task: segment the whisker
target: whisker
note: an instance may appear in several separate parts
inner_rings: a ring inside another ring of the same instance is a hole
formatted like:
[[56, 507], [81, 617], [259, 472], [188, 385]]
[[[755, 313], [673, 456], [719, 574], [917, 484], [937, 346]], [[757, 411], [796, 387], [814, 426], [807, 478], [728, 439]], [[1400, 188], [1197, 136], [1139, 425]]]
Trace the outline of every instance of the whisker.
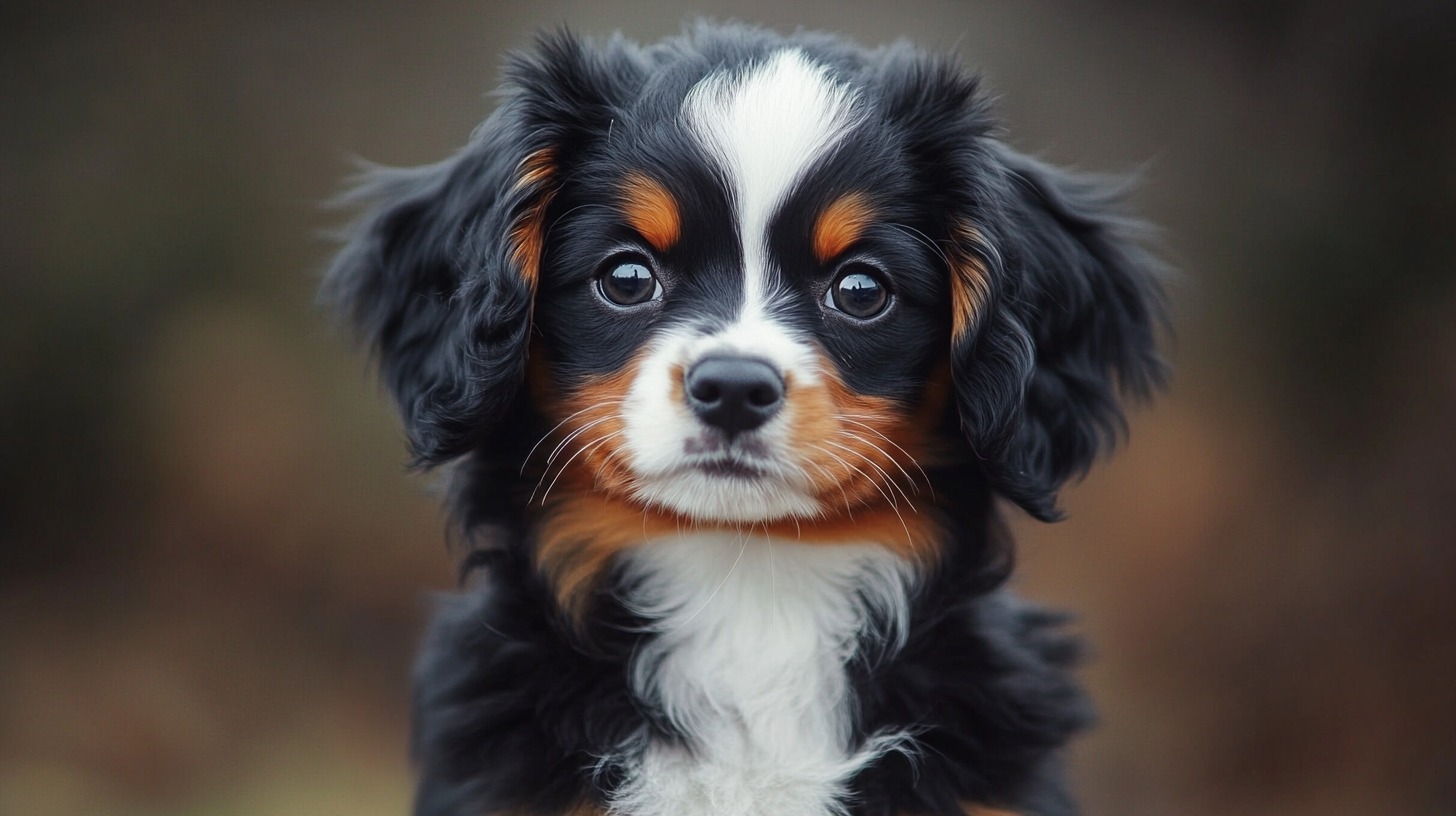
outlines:
[[905, 225], [897, 223], [889, 223], [885, 225], [900, 230], [924, 245], [939, 257], [948, 267], [953, 266], [945, 251], [935, 243], [921, 230]]
[[[857, 419], [872, 419], [876, 417], [854, 414], [841, 414], [840, 418], [868, 430], [883, 439], [903, 454], [912, 466], [916, 468], [930, 493], [931, 500], [936, 501], [934, 485], [924, 468], [914, 456], [888, 436], [878, 429], [869, 424], [857, 421]], [[900, 464], [892, 457], [886, 456], [893, 462]], [[916, 486], [916, 482], [911, 480], [912, 486]], [[910, 475], [906, 474], [908, 480]]]
[[[588, 430], [613, 418], [614, 415], [609, 415], [588, 423], [567, 435], [556, 447], [547, 459], [542, 473], [527, 502], [528, 506], [534, 500], [536, 492], [540, 489], [541, 485], [549, 475], [552, 463], [556, 460], [562, 451], [572, 440], [577, 438]], [[602, 403], [594, 407], [606, 407], [614, 405], [621, 405], [620, 401], [613, 403]], [[564, 465], [562, 471], [558, 471], [557, 479], [564, 470]]]
[[896, 490], [907, 503], [911, 503], [909, 496], [890, 476], [888, 472], [872, 459], [863, 453], [830, 440], [823, 440], [829, 444], [860, 457], [881, 476], [885, 484]]
[[[542, 506], [546, 504], [550, 493], [558, 481], [569, 467], [572, 461], [579, 456], [602, 445], [623, 432], [619, 431], [595, 439], [580, 448], [562, 464], [541, 498], [540, 502]], [[543, 473], [543, 482], [545, 475]]]
[[553, 450], [546, 462], [547, 467], [553, 463], [567, 445], [574, 439], [578, 437], [588, 430], [612, 419], [615, 418], [615, 415], [609, 415], [589, 422], [576, 429], [566, 436]]
[[551, 466], [566, 445], [586, 431], [611, 417], [606, 417], [589, 423], [569, 433], [555, 448], [545, 462], [542, 473], [527, 502], [528, 506], [534, 499], [536, 493], [549, 475]]
[[826, 481], [835, 485], [839, 490], [844, 501], [846, 510], [846, 514], [849, 518], [853, 519], [853, 512], [846, 492], [843, 485], [843, 480], [837, 479], [824, 467], [816, 463], [809, 462], [804, 463], [814, 468]]
[[[884, 490], [876, 479], [869, 479], [869, 483], [881, 494], [898, 518], [905, 533], [907, 546], [913, 549], [913, 537], [908, 529], [908, 525], [891, 495]], [[856, 470], [842, 459], [832, 453], [816, 445], [810, 445], [833, 457], [852, 471]], [[910, 502], [907, 496], [906, 501]]]
[[[810, 445], [814, 448], [833, 458], [851, 472], [863, 474], [863, 471], [856, 468], [841, 457], [817, 445]], [[881, 485], [878, 479], [871, 478], [867, 481], [880, 493], [887, 503], [894, 507], [897, 505], [892, 495], [886, 492]]]
[[570, 457], [566, 461], [557, 472], [556, 476], [543, 494], [540, 503], [544, 507], [551, 491], [564, 473], [575, 459], [584, 453], [601, 445], [616, 437], [623, 435], [625, 431], [620, 430], [596, 439], [580, 448]]
[[[870, 446], [897, 467], [915, 492], [919, 493], [919, 485], [897, 459], [871, 440], [859, 439]], [[852, 420], [846, 420], [852, 424], [859, 426], [879, 436], [906, 456], [920, 472], [921, 476], [928, 480], [924, 471], [907, 451], [881, 432], [871, 426]], [[842, 429], [839, 433], [846, 433]]]
[[524, 473], [533, 455], [548, 438], [572, 419], [591, 410], [611, 404], [610, 403], [592, 405], [575, 412], [564, 418], [544, 434], [530, 450], [524, 459], [521, 469], [521, 475]]

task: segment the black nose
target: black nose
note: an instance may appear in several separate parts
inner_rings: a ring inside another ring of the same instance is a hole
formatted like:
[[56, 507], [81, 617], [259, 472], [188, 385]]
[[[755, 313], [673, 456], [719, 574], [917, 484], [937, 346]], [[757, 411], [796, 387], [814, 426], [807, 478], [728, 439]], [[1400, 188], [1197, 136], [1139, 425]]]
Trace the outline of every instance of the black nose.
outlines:
[[685, 379], [685, 394], [688, 405], [702, 421], [727, 433], [730, 439], [739, 433], [757, 428], [769, 420], [780, 408], [784, 395], [783, 381], [772, 366], [760, 360], [741, 357], [711, 357], [699, 361], [688, 373]]

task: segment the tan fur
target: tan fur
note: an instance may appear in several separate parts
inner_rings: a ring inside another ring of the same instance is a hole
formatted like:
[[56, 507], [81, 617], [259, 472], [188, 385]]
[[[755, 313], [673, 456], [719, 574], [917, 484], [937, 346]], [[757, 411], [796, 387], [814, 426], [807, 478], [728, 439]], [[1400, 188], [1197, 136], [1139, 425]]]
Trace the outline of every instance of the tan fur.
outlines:
[[516, 182], [516, 189], [533, 191], [535, 198], [511, 229], [509, 240], [512, 248], [511, 255], [525, 281], [533, 293], [538, 286], [545, 235], [545, 214], [555, 191], [551, 188], [536, 191], [538, 187], [549, 185], [555, 171], [553, 150], [544, 149], [532, 153], [522, 162], [521, 173]]
[[630, 225], [659, 252], [665, 252], [675, 244], [680, 236], [681, 222], [678, 205], [673, 196], [657, 181], [639, 173], [633, 173], [628, 177], [622, 191], [624, 212]]
[[[932, 561], [938, 554], [941, 534], [928, 483], [919, 467], [935, 460], [936, 448], [926, 431], [943, 410], [948, 397], [949, 371], [943, 365], [930, 380], [917, 411], [910, 411], [888, 399], [859, 395], [844, 385], [827, 359], [821, 361], [822, 383], [809, 388], [786, 382], [793, 455], [811, 478], [811, 491], [825, 509], [822, 518], [788, 519], [748, 525], [704, 522], [640, 504], [630, 498], [633, 479], [618, 433], [624, 428], [619, 409], [641, 364], [635, 359], [613, 374], [591, 378], [569, 394], [557, 397], [545, 376], [543, 359], [537, 354], [528, 375], [533, 395], [561, 425], [532, 455], [539, 484], [535, 498], [546, 503], [535, 552], [536, 565], [550, 581], [559, 605], [575, 617], [583, 614], [592, 588], [616, 555], [647, 540], [696, 531], [726, 531], [828, 545], [850, 541], [875, 543], [913, 560]], [[681, 368], [673, 372], [673, 399], [681, 400]]]
[[812, 237], [814, 255], [820, 263], [827, 263], [841, 254], [859, 240], [864, 230], [872, 221], [874, 214], [867, 195], [856, 192], [847, 194], [835, 200], [821, 213], [814, 226]]
[[990, 296], [990, 277], [984, 262], [976, 253], [975, 247], [984, 245], [985, 241], [978, 228], [973, 225], [963, 223], [957, 227], [949, 254], [951, 268], [950, 290], [951, 296], [953, 337], [959, 340], [976, 326]]
[[843, 383], [831, 361], [822, 357], [818, 366], [823, 373], [823, 385], [799, 388], [790, 378], [787, 397], [796, 454], [810, 475], [815, 497], [832, 507], [837, 504], [854, 516], [856, 506], [907, 504], [909, 511], [928, 500], [929, 484], [920, 468], [939, 454], [928, 430], [944, 407], [948, 382], [948, 370], [931, 378], [918, 411], [913, 412], [889, 399], [858, 394]]

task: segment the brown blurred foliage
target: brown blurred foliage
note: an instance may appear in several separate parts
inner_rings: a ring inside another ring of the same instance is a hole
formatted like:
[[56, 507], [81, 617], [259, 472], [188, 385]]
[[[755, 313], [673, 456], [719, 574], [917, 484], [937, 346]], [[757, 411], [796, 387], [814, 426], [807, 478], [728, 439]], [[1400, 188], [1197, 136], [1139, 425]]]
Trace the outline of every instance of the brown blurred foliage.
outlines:
[[452, 585], [452, 561], [427, 480], [406, 478], [401, 434], [363, 364], [312, 301], [337, 215], [320, 210], [356, 154], [395, 165], [431, 161], [453, 150], [488, 109], [501, 53], [544, 24], [655, 39], [695, 14], [834, 29], [872, 43], [899, 36], [958, 51], [986, 72], [1019, 147], [1087, 169], [1145, 169], [1136, 205], [1165, 228], [1167, 253], [1179, 267], [1175, 389], [1134, 421], [1131, 444], [1067, 498], [1072, 520], [1049, 528], [1021, 520], [1023, 590], [1078, 611], [1098, 654], [1086, 673], [1105, 723], [1075, 748], [1076, 772], [1091, 815], [1456, 814], [1456, 63], [1456, 6], [1448, 2], [1235, 2], [1218, 5], [1122, 0], [1081, 3], [852, 2], [694, 4], [428, 1], [201, 3], [57, 3], [0, 9], [0, 752], [0, 814], [400, 814], [409, 799], [405, 714], [408, 664], [430, 591]]

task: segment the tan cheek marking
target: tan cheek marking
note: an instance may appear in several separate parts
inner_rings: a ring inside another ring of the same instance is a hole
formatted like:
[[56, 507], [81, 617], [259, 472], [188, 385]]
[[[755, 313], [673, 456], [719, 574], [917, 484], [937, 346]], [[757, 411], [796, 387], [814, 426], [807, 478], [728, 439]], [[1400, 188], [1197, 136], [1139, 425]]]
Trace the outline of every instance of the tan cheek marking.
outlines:
[[[548, 578], [559, 607], [580, 624], [591, 592], [618, 554], [647, 541], [698, 531], [736, 531], [810, 544], [875, 543], [912, 560], [931, 561], [938, 555], [943, 533], [916, 462], [926, 462], [932, 448], [922, 429], [932, 422], [926, 411], [939, 411], [945, 403], [933, 393], [948, 387], [937, 377], [927, 386], [926, 407], [912, 415], [887, 400], [856, 394], [833, 375], [833, 362], [821, 359], [824, 385], [799, 388], [788, 378], [794, 440], [811, 440], [799, 454], [827, 514], [821, 519], [787, 519], [741, 527], [703, 522], [639, 504], [629, 498], [634, 479], [618, 434], [624, 429], [619, 407], [641, 367], [639, 358], [612, 375], [590, 379], [558, 402], [544, 375], [531, 375], [534, 390], [553, 419], [571, 418], [536, 450], [534, 476], [542, 481], [538, 493], [550, 490], [537, 535], [536, 566]], [[682, 368], [671, 371], [672, 400], [682, 399]], [[569, 439], [551, 466], [541, 464], [558, 444]]]
[[541, 403], [551, 421], [565, 420], [532, 455], [532, 476], [539, 482], [534, 499], [546, 505], [535, 552], [537, 566], [550, 581], [560, 606], [575, 615], [581, 612], [590, 589], [616, 553], [642, 541], [645, 531], [676, 528], [676, 520], [652, 524], [653, 513], [614, 497], [628, 496], [634, 480], [624, 443], [625, 425], [621, 416], [622, 404], [642, 365], [640, 356], [612, 375], [595, 377], [572, 389], [564, 398]]
[[544, 249], [545, 217], [546, 211], [554, 194], [554, 189], [538, 189], [548, 184], [554, 173], [554, 152], [549, 149], [542, 149], [531, 154], [523, 161], [520, 174], [515, 185], [516, 189], [527, 191], [535, 197], [511, 229], [509, 240], [512, 247], [511, 255], [528, 287], [534, 292], [539, 282], [541, 258]]
[[930, 497], [930, 486], [921, 469], [933, 448], [924, 429], [929, 423], [887, 399], [861, 395], [848, 388], [836, 374], [833, 362], [821, 356], [818, 367], [824, 372], [823, 385], [796, 388], [791, 376], [787, 381], [793, 426], [790, 436], [798, 447], [796, 454], [809, 478], [811, 491], [831, 516], [804, 528], [809, 539], [873, 540], [910, 557], [934, 557], [940, 536]]
[[989, 299], [990, 289], [989, 273], [985, 264], [971, 247], [984, 246], [985, 240], [980, 230], [973, 225], [963, 223], [957, 227], [950, 253], [951, 270], [950, 291], [951, 295], [953, 340], [959, 340], [974, 328], [984, 307]]
[[812, 242], [815, 256], [821, 264], [826, 263], [838, 256], [855, 243], [872, 220], [874, 215], [867, 196], [857, 192], [845, 195], [832, 202], [820, 215], [813, 229]]
[[681, 222], [679, 210], [676, 200], [660, 183], [639, 173], [633, 173], [627, 178], [622, 191], [624, 213], [629, 223], [640, 234], [659, 252], [665, 252], [675, 244], [680, 236]]
[[623, 403], [640, 367], [640, 359], [634, 359], [621, 370], [609, 375], [589, 378], [558, 399], [553, 393], [541, 404], [549, 419], [560, 424], [532, 457], [537, 470], [544, 469], [545, 485], [536, 498], [544, 501], [543, 493], [554, 481], [569, 486], [585, 480], [586, 484], [608, 489], [614, 488], [630, 478], [627, 453], [624, 447], [625, 425], [621, 413]]

